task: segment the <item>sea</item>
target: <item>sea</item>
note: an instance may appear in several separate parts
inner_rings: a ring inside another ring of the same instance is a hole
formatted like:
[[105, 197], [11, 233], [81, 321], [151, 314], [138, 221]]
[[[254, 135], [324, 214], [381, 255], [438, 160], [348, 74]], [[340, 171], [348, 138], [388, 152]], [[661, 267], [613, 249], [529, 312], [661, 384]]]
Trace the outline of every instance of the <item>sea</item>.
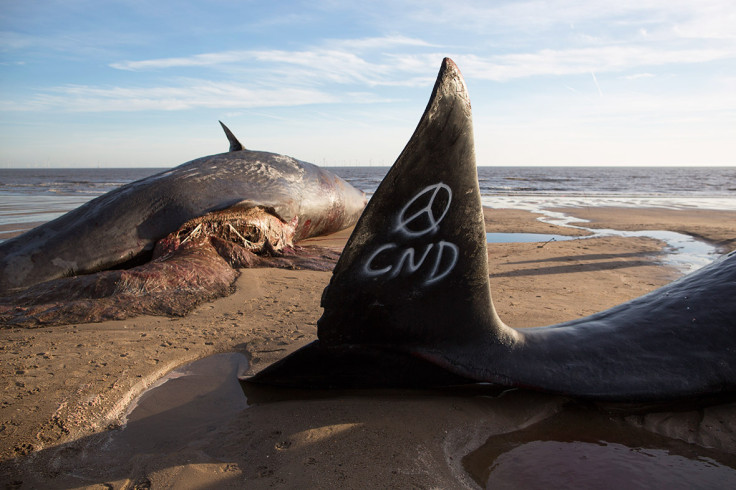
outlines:
[[[604, 206], [637, 207], [689, 208], [736, 210], [736, 167], [601, 167], [597, 166], [575, 167], [524, 167], [482, 166], [477, 168], [483, 205], [491, 207], [523, 209], [542, 213], [548, 219], [564, 224], [559, 215], [549, 212], [547, 208]], [[46, 168], [42, 169], [0, 169], [0, 242], [42, 223], [53, 219], [117, 187], [168, 169], [164, 168], [85, 168], [67, 169]], [[371, 197], [390, 167], [354, 167], [326, 167]]]

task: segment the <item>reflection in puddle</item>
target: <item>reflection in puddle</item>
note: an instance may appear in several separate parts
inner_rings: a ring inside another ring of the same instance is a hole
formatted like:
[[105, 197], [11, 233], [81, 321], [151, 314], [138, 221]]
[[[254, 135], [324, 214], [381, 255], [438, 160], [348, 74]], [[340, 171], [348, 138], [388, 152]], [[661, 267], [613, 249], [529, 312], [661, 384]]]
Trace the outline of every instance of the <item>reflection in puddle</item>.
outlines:
[[224, 353], [210, 356], [178, 368], [168, 374], [152, 387], [141, 395], [127, 416], [127, 422], [121, 430], [114, 433], [106, 449], [116, 451], [129, 450], [138, 453], [174, 450], [196, 439], [205, 437], [224, 425], [236, 414], [247, 406], [245, 397], [238, 383], [237, 376], [248, 368], [247, 358], [241, 353]]
[[[726, 479], [734, 480], [735, 471], [707, 458], [689, 458], [671, 454], [665, 450], [629, 447], [624, 445], [604, 442], [594, 443], [542, 441], [536, 441], [524, 444], [498, 457], [495, 461], [486, 484], [486, 488], [533, 488], [537, 485], [555, 488], [575, 486], [581, 488], [649, 488], [654, 483], [665, 488], [678, 488], [717, 487]], [[532, 462], [532, 469], [527, 468]]]
[[600, 411], [578, 409], [569, 409], [530, 427], [514, 432], [490, 437], [484, 445], [463, 458], [463, 465], [476, 482], [486, 488], [669, 488], [736, 488], [736, 455], [702, 447], [635, 428]]
[[[130, 483], [140, 476], [142, 482], [148, 482], [146, 472], [188, 463], [200, 457], [202, 447], [227, 435], [231, 423], [246, 406], [246, 400], [236, 378], [248, 368], [247, 358], [238, 352], [213, 355], [180, 367], [163, 377], [134, 401], [127, 415], [127, 422], [117, 430], [110, 430], [78, 440], [65, 448], [57, 451], [49, 468], [63, 469], [63, 479], [53, 488], [86, 488], [94, 482], [103, 483], [106, 488], [149, 488], [149, 486], [127, 485], [120, 486], [108, 482], [123, 479]], [[49, 485], [37, 485], [45, 489]]]

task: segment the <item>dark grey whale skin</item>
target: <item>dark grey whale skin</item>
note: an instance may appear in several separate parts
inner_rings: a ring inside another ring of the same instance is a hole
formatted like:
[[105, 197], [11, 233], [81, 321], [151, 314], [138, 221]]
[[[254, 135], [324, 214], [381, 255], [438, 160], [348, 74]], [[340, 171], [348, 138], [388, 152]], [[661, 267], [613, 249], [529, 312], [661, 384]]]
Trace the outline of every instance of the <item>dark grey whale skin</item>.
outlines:
[[365, 205], [365, 195], [337, 176], [312, 164], [277, 154], [244, 149], [200, 158], [163, 172], [120, 187], [83, 205], [56, 219], [0, 244], [0, 293], [22, 289], [41, 282], [65, 276], [95, 272], [124, 263], [144, 252], [152, 250], [157, 240], [175, 231], [188, 220], [213, 211], [239, 206], [247, 207], [260, 206], [271, 208], [287, 224], [297, 217], [296, 240], [336, 231], [354, 224]]
[[[318, 340], [256, 374], [243, 383], [313, 387], [438, 386], [483, 382], [499, 387], [518, 387], [595, 400], [625, 402], [657, 402], [696, 397], [730, 395], [736, 390], [736, 250], [703, 268], [649, 294], [591, 316], [547, 327], [516, 329], [506, 326], [496, 313], [491, 296], [485, 228], [476, 171], [470, 104], [462, 77], [452, 61], [445, 59], [426, 110], [412, 138], [369, 202], [345, 247], [322, 298], [323, 315], [318, 324]], [[435, 259], [439, 243], [457, 245], [458, 254]], [[426, 193], [441, 184], [452, 192], [451, 199], [434, 199], [447, 191]], [[405, 231], [406, 216], [417, 216], [416, 230]], [[437, 280], [437, 271], [451, 271]], [[430, 212], [438, 226], [431, 228]], [[400, 255], [410, 249], [414, 255]], [[429, 244], [436, 246], [425, 253]]]

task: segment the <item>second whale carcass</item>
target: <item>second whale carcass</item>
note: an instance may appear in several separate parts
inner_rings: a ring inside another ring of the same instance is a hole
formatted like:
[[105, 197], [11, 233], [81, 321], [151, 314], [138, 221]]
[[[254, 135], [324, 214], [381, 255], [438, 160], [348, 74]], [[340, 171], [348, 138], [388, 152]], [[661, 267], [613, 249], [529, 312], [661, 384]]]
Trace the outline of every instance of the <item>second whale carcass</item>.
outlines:
[[[334, 174], [315, 165], [279, 154], [245, 149], [230, 131], [222, 125], [230, 142], [230, 151], [197, 159], [113, 190], [56, 219], [0, 244], [0, 294], [6, 307], [55, 303], [83, 297], [110, 296], [110, 288], [121, 290], [121, 283], [135, 283], [135, 274], [147, 276], [143, 288], [173, 288], [181, 274], [191, 274], [190, 265], [178, 266], [169, 259], [173, 255], [188, 255], [190, 260], [202, 261], [202, 250], [192, 245], [205, 243], [233, 266], [242, 266], [259, 260], [255, 253], [276, 256], [292, 250], [294, 242], [310, 237], [327, 234], [349, 227], [356, 222], [366, 203], [365, 194]], [[214, 265], [211, 261], [196, 265], [201, 276]], [[0, 310], [0, 320], [8, 320], [11, 315]], [[77, 279], [59, 284], [65, 277]], [[221, 282], [233, 279], [217, 278]]]

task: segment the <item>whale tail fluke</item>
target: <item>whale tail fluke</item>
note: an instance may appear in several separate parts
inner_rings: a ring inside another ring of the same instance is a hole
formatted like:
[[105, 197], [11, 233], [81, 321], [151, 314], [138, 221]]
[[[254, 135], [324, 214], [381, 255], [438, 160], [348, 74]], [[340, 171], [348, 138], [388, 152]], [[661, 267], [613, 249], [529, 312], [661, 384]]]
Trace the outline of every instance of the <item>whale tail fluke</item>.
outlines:
[[[322, 298], [324, 313], [318, 323], [318, 341], [258, 374], [252, 381], [278, 384], [297, 376], [303, 386], [308, 376], [307, 366], [323, 365], [321, 369], [334, 371], [349, 358], [371, 365], [370, 371], [378, 375], [376, 367], [383, 362], [393, 366], [425, 362], [415, 358], [426, 353], [457, 350], [467, 345], [495, 342], [512, 330], [503, 325], [494, 309], [490, 292], [484, 219], [476, 170], [471, 109], [466, 87], [459, 70], [451, 60], [445, 58], [426, 109], [411, 139], [370, 200], [346, 245]], [[459, 381], [451, 375], [441, 383]]]

